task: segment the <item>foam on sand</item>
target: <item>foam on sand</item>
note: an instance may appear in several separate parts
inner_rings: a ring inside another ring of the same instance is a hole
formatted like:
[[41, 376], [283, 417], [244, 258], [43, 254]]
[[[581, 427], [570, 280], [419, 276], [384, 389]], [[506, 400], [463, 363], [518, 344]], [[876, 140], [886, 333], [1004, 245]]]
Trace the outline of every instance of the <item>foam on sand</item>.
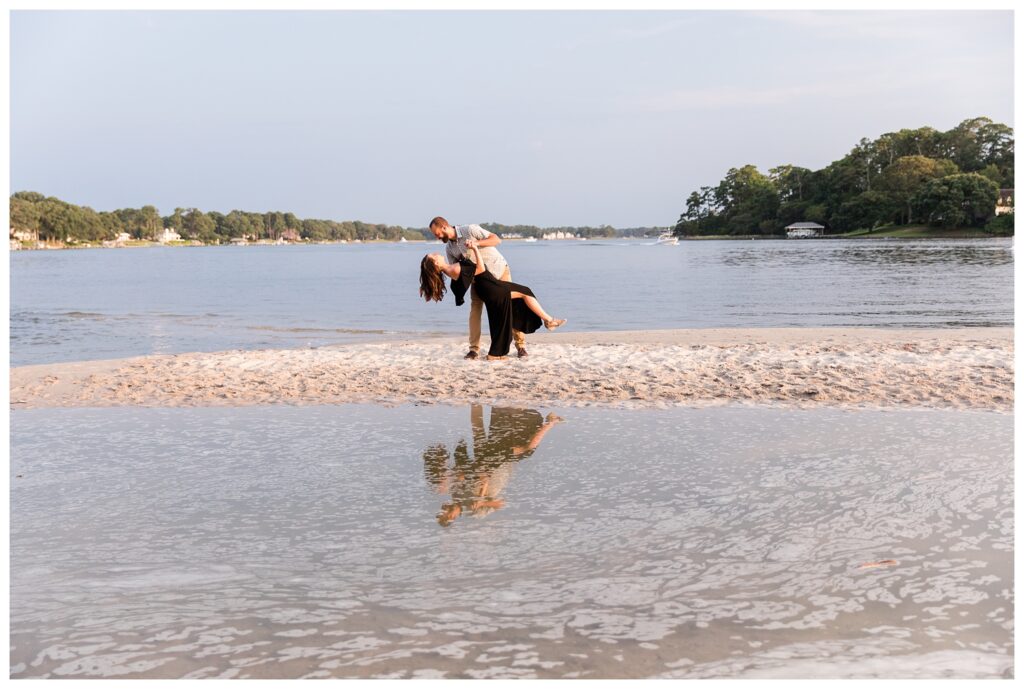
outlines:
[[147, 356], [130, 359], [27, 366], [11, 369], [11, 408], [123, 406], [234, 406], [264, 404], [303, 404], [440, 402], [572, 406], [596, 404], [635, 407], [682, 405], [700, 406], [735, 403], [816, 406], [952, 408], [1013, 411], [1013, 332], [1011, 328], [915, 329], [837, 328], [793, 328], [789, 329], [710, 329], [625, 332], [539, 334], [528, 339], [530, 358], [490, 362], [462, 360], [466, 345], [462, 337], [353, 344], [321, 349], [236, 351]]

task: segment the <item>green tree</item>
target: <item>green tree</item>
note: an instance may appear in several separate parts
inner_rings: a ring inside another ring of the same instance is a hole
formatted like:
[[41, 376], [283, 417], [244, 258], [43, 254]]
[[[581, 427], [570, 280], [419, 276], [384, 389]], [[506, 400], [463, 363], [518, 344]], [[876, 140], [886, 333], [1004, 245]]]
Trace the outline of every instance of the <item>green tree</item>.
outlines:
[[104, 226], [99, 216], [93, 209], [69, 204], [56, 198], [50, 197], [38, 203], [40, 214], [40, 238], [46, 241], [57, 241], [66, 242], [70, 240], [83, 241], [93, 241], [104, 237]]
[[225, 215], [216, 211], [210, 211], [205, 214], [213, 222], [214, 226], [213, 232], [215, 236], [215, 240], [218, 244], [222, 239], [229, 237], [224, 226]]
[[769, 169], [769, 177], [775, 186], [779, 198], [782, 203], [793, 202], [799, 202], [804, 200], [804, 187], [811, 174], [811, 170], [788, 164]]
[[[766, 194], [758, 202], [735, 192], [747, 186], [757, 190], [757, 184], [740, 184], [757, 177], [747, 173], [753, 166], [735, 169], [715, 188], [711, 204], [701, 204], [699, 192], [686, 197], [686, 208], [680, 215], [677, 227], [680, 232], [706, 234], [737, 231], [739, 226], [751, 225], [765, 231], [771, 227], [782, 227], [792, 222], [810, 220], [838, 228], [890, 220], [912, 222], [916, 213], [912, 200], [927, 181], [937, 176], [980, 170], [1003, 187], [1012, 189], [1014, 176], [1013, 149], [1013, 129], [979, 116], [963, 122], [946, 133], [927, 127], [886, 132], [873, 140], [864, 138], [843, 157], [817, 171], [785, 165], [769, 169], [769, 177], [778, 198], [778, 207]], [[879, 196], [860, 196], [878, 190], [890, 196], [883, 201]], [[868, 206], [879, 201], [879, 213], [875, 213]], [[921, 158], [940, 162], [920, 163]]]
[[111, 239], [115, 238], [122, 232], [127, 231], [128, 224], [125, 220], [123, 210], [112, 212], [100, 212], [98, 215], [103, 227], [105, 237]]
[[44, 241], [66, 241], [75, 229], [74, 218], [69, 205], [56, 199], [46, 199], [38, 204], [40, 212], [40, 239]]
[[47, 198], [43, 194], [31, 191], [21, 191], [19, 192], [15, 192], [12, 196], [13, 199], [18, 199], [30, 203], [38, 203], [43, 201]]
[[996, 183], [998, 185], [1000, 185], [1003, 177], [1003, 173], [996, 164], [990, 163], [977, 172]]
[[779, 196], [771, 179], [758, 171], [755, 165], [746, 165], [740, 168], [733, 168], [728, 171], [725, 178], [713, 192], [714, 203], [721, 208], [724, 216], [726, 229], [729, 234], [748, 234], [755, 231], [765, 232], [764, 228], [774, 226], [780, 202]]
[[1004, 124], [996, 123], [987, 117], [976, 117], [962, 122], [945, 135], [945, 155], [950, 158], [965, 172], [979, 171], [989, 164], [994, 164], [1001, 169], [1012, 169], [1014, 147], [1013, 130]]
[[184, 214], [187, 209], [176, 207], [172, 215], [163, 218], [163, 227], [168, 228], [180, 233], [184, 227]]
[[792, 223], [804, 221], [807, 217], [808, 206], [812, 205], [805, 201], [790, 201], [781, 203], [777, 214], [778, 221], [778, 225], [781, 229]]
[[[11, 197], [10, 206], [10, 219], [11, 229], [38, 233], [40, 229], [41, 211], [37, 201], [30, 200], [16, 194]], [[42, 200], [42, 195], [37, 195], [40, 201]], [[32, 192], [20, 192], [23, 194]]]
[[805, 219], [808, 221], [824, 224], [830, 224], [828, 209], [826, 205], [822, 204], [813, 204], [807, 207]]
[[216, 225], [214, 221], [204, 213], [198, 209], [194, 208], [189, 208], [182, 216], [182, 228], [180, 231], [183, 238], [211, 243], [215, 243], [219, 240], [216, 234]]
[[873, 179], [878, 176], [880, 169], [879, 161], [880, 157], [875, 142], [863, 137], [858, 145], [847, 155], [844, 161], [848, 167], [855, 171], [856, 187], [865, 191], [870, 191]]
[[891, 218], [895, 210], [893, 202], [888, 194], [880, 191], [865, 191], [852, 199], [841, 204], [840, 208], [832, 217], [832, 225], [836, 230], [845, 231], [850, 231], [858, 229], [871, 229]]
[[997, 236], [1014, 236], [1014, 213], [1010, 212], [994, 217], [986, 223], [985, 230], [990, 233]]
[[140, 211], [138, 233], [135, 238], [141, 239], [154, 237], [160, 230], [162, 226], [162, 220], [156, 208], [151, 205], [145, 205]]
[[905, 210], [904, 222], [910, 224], [913, 219], [913, 199], [929, 180], [957, 173], [956, 165], [950, 161], [931, 158], [919, 155], [902, 156], [885, 168], [882, 174], [881, 186], [889, 195], [891, 199]]
[[929, 224], [944, 227], [981, 226], [993, 215], [1000, 188], [991, 180], [977, 173], [962, 173], [931, 180], [920, 190], [915, 201]]

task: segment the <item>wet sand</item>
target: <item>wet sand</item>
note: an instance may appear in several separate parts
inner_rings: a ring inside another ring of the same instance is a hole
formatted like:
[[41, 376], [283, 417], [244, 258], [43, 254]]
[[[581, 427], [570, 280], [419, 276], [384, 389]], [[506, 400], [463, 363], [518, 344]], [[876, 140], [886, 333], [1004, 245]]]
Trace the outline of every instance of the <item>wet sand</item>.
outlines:
[[331, 404], [369, 402], [389, 404], [436, 402], [576, 406], [653, 407], [740, 404], [796, 406], [882, 407], [1013, 410], [1013, 330], [1009, 328], [916, 329], [847, 328], [786, 328], [782, 329], [703, 329], [598, 333], [542, 332], [529, 337], [530, 358], [493, 361], [464, 361], [464, 337], [350, 344], [314, 349], [235, 351], [150, 356], [127, 359], [24, 366], [11, 369], [11, 408], [135, 406], [163, 407]]

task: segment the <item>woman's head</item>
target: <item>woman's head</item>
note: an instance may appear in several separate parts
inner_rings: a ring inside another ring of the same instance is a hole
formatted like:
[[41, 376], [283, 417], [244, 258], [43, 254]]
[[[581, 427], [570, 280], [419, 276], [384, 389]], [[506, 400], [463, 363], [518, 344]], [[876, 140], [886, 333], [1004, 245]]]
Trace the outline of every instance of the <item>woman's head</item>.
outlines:
[[446, 503], [441, 506], [441, 509], [436, 516], [438, 522], [441, 526], [446, 527], [448, 526], [461, 514], [462, 510], [458, 504], [452, 503]]
[[429, 254], [421, 261], [420, 284], [419, 294], [427, 301], [441, 301], [447, 290], [440, 264], [441, 258], [439, 254]]

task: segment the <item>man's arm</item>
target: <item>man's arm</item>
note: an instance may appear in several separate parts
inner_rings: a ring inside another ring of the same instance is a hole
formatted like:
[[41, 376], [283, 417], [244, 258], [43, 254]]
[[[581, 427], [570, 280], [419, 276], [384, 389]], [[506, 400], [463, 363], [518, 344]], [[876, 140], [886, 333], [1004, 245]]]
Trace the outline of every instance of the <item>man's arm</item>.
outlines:
[[490, 232], [475, 224], [470, 225], [470, 236], [475, 239], [478, 247], [483, 248], [496, 246], [500, 244], [502, 240], [496, 233]]

